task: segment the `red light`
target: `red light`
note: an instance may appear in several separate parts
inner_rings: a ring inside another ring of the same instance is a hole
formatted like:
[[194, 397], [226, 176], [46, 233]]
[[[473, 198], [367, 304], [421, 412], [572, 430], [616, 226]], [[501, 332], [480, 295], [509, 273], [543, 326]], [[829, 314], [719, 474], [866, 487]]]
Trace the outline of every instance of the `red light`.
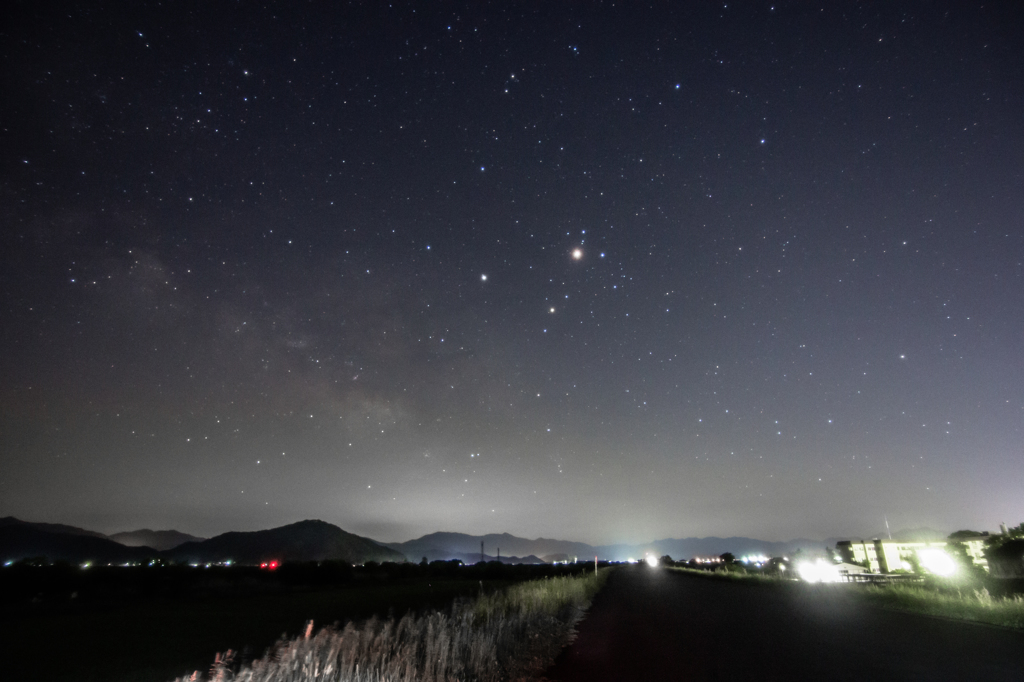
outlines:
[[269, 570], [274, 570], [279, 567], [279, 562], [277, 561], [271, 561], [269, 564]]
[[262, 569], [264, 569], [268, 568], [268, 563], [264, 562], [260, 565], [261, 570]]

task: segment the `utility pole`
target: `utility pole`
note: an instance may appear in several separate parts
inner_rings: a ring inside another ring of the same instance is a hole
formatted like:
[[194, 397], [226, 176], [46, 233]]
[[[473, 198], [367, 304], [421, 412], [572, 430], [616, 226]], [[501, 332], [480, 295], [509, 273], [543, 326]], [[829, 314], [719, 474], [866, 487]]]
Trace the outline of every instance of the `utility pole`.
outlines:
[[484, 554], [484, 542], [485, 541], [481, 540], [480, 547], [480, 561], [483, 562], [485, 561]]

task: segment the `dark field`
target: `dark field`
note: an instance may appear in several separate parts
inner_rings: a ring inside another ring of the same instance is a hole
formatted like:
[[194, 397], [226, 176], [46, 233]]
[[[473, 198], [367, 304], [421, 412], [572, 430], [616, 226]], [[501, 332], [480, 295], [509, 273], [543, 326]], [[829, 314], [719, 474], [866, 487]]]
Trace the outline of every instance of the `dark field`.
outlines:
[[0, 569], [0, 640], [5, 644], [5, 678], [63, 681], [158, 682], [198, 669], [208, 670], [216, 653], [235, 648], [245, 659], [260, 655], [283, 634], [298, 635], [310, 618], [320, 625], [428, 609], [445, 608], [455, 599], [493, 591], [517, 581], [570, 573], [573, 567], [512, 567], [495, 564], [461, 567], [437, 563], [427, 568], [413, 564], [358, 568], [340, 565], [312, 566], [284, 565], [273, 573], [254, 568], [120, 567], [93, 568], [16, 566]]

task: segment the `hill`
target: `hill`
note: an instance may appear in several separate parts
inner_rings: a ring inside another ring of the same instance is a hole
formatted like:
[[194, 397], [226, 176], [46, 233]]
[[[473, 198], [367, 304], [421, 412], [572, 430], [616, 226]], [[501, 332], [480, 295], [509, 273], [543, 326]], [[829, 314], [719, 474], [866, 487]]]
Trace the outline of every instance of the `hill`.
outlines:
[[771, 556], [787, 555], [799, 549], [821, 552], [825, 545], [819, 541], [798, 539], [787, 542], [772, 542], [743, 537], [720, 537], [665, 539], [637, 545], [616, 545], [594, 546], [585, 543], [541, 538], [534, 540], [517, 537], [506, 533], [477, 536], [458, 533], [439, 532], [401, 543], [387, 543], [387, 546], [402, 552], [411, 558], [427, 557], [429, 561], [437, 560], [460, 559], [468, 563], [475, 563], [480, 558], [480, 542], [484, 542], [485, 560], [493, 559], [500, 547], [502, 557], [509, 555], [543, 557], [550, 561], [575, 560], [588, 561], [596, 557], [611, 561], [641, 558], [649, 552], [661, 556], [668, 555], [676, 559], [687, 559], [697, 556], [717, 556], [728, 551], [739, 556], [750, 554], [763, 554]]
[[128, 547], [146, 546], [162, 551], [172, 549], [187, 542], [200, 542], [207, 539], [190, 535], [173, 530], [155, 531], [148, 529], [122, 532], [110, 535], [109, 539]]
[[53, 533], [61, 533], [69, 535], [75, 535], [107, 539], [107, 536], [101, 533], [63, 524], [57, 524], [30, 522], [21, 520], [11, 516], [0, 518], [0, 528], [4, 527], [15, 526], [30, 527], [42, 531]]
[[142, 562], [158, 556], [158, 551], [148, 547], [127, 547], [106, 538], [87, 535], [45, 531], [37, 527], [51, 524], [9, 524], [0, 527], [0, 560], [6, 562], [35, 557], [45, 557], [53, 561], [65, 561], [73, 563], [93, 562], [98, 564], [113, 563]]
[[257, 564], [268, 561], [312, 561], [335, 560], [359, 564], [370, 561], [383, 562], [404, 562], [406, 558], [404, 554], [379, 544], [372, 540], [349, 533], [331, 524], [317, 520], [308, 520], [273, 529], [249, 532], [229, 532], [204, 541], [187, 542], [161, 554], [171, 560], [195, 563], [207, 563], [227, 561], [244, 564]]
[[507, 533], [478, 536], [448, 532], [435, 532], [403, 543], [386, 543], [386, 546], [401, 552], [412, 559], [425, 556], [430, 560], [460, 559], [468, 563], [475, 563], [480, 558], [480, 542], [484, 542], [485, 560], [491, 560], [496, 557], [499, 549], [503, 557], [524, 557], [523, 563], [528, 563], [525, 559], [532, 555], [536, 557], [554, 554], [563, 554], [571, 556], [593, 557], [591, 546], [584, 543], [540, 538], [532, 540], [517, 537]]

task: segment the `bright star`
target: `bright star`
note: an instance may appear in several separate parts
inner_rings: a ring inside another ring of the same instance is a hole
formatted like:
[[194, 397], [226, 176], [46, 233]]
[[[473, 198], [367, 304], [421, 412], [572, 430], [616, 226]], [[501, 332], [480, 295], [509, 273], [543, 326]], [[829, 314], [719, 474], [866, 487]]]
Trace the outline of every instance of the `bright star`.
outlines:
[[481, 281], [487, 281], [487, 275], [485, 274], [481, 274]]
[[575, 260], [581, 260], [583, 256], [583, 252], [581, 248], [577, 248], [572, 251], [572, 258]]

